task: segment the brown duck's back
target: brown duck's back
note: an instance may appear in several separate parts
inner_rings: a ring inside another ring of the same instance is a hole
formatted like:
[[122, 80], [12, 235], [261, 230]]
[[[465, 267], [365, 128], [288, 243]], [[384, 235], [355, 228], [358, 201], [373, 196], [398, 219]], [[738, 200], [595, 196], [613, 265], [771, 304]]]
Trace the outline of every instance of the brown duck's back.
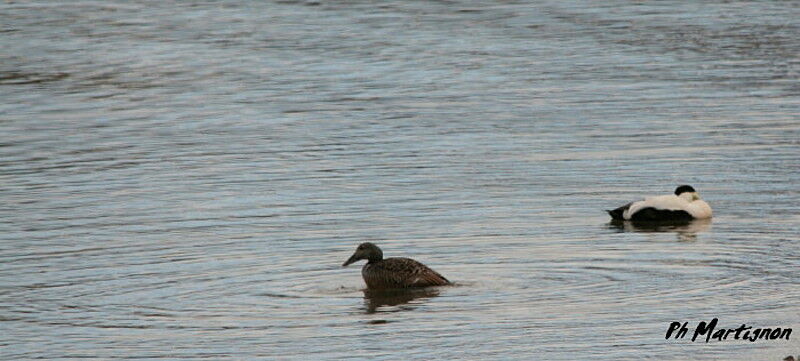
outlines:
[[447, 279], [435, 271], [421, 263], [409, 258], [401, 258], [388, 258], [380, 261], [370, 262], [365, 265], [362, 269], [362, 275], [368, 288], [373, 289], [381, 289], [438, 286], [445, 285], [450, 283]]

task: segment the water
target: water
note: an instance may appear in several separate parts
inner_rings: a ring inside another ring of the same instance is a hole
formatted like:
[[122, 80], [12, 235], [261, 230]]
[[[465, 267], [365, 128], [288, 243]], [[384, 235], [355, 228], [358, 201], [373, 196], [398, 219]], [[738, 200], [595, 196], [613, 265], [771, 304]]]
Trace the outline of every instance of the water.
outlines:
[[[800, 261], [800, 59], [800, 11], [795, 2], [576, 2], [345, 1], [211, 2], [109, 1], [47, 2], [7, 1], [0, 5], [0, 268], [0, 359], [47, 359], [334, 359], [775, 360], [800, 352], [799, 335], [783, 341], [693, 343], [663, 339], [669, 322], [720, 319], [720, 327], [792, 327], [800, 333], [800, 294], [796, 274]], [[399, 295], [365, 295], [358, 265], [340, 268], [359, 242], [377, 242], [387, 256], [415, 257], [453, 280], [457, 285]], [[603, 211], [647, 195], [670, 193], [679, 184], [692, 184], [715, 209], [714, 222], [673, 229], [614, 228]]]

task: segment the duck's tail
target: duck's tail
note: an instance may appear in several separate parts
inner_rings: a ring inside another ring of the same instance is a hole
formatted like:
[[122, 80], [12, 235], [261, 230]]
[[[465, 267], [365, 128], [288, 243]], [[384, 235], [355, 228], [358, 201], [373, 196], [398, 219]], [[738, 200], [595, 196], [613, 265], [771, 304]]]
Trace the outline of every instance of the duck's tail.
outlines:
[[630, 203], [613, 210], [606, 210], [611, 217], [615, 220], [624, 220], [624, 216], [623, 215], [626, 210], [630, 207]]

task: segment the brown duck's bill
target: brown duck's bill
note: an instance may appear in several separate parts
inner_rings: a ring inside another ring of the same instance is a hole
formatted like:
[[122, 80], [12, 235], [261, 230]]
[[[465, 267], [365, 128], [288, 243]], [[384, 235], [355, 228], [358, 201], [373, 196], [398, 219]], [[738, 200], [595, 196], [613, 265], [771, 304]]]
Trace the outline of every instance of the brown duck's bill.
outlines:
[[345, 261], [342, 265], [342, 267], [345, 267], [357, 261], [358, 259], [354, 253], [347, 261]]

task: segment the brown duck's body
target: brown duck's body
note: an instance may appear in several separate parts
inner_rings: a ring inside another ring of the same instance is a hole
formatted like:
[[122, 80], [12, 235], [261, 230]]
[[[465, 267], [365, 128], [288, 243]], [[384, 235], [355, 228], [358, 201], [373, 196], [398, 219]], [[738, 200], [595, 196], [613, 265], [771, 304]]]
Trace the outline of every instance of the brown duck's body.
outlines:
[[362, 276], [369, 289], [391, 289], [436, 286], [449, 285], [449, 281], [441, 275], [423, 264], [412, 259], [399, 257], [384, 259], [381, 249], [368, 241], [359, 245], [355, 252], [342, 266], [346, 266], [360, 260], [368, 260], [362, 269]]
[[362, 269], [362, 276], [369, 289], [386, 289], [399, 288], [422, 287], [447, 285], [450, 283], [445, 277], [421, 263], [409, 258], [389, 258], [381, 260], [368, 262]]

